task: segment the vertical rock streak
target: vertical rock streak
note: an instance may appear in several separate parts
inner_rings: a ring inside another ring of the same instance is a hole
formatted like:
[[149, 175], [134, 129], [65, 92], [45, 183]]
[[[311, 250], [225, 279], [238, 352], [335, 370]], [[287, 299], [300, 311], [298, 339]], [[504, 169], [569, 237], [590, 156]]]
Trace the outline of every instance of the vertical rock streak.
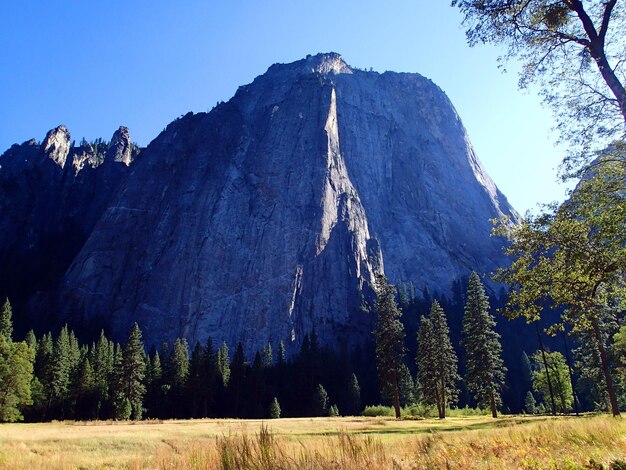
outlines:
[[[338, 122], [336, 93], [334, 85], [331, 90], [329, 109], [324, 129], [327, 135], [328, 142], [327, 155], [327, 170], [322, 201], [321, 231], [318, 238], [317, 251], [318, 256], [323, 252], [332, 234], [333, 230], [338, 222], [345, 224], [353, 239], [353, 247], [356, 257], [355, 276], [359, 279], [361, 288], [363, 285], [362, 274], [367, 275], [367, 281], [373, 283], [375, 269], [368, 259], [367, 242], [370, 238], [366, 213], [360, 200], [359, 196], [350, 179], [345, 162], [341, 153]], [[367, 266], [366, 273], [362, 273], [362, 266]]]

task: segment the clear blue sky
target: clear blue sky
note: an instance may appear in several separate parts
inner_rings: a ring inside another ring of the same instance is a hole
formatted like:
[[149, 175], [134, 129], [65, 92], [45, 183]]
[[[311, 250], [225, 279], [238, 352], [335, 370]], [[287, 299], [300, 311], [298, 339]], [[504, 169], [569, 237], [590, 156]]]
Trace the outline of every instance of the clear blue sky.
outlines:
[[189, 111], [208, 111], [217, 101], [230, 99], [237, 88], [265, 72], [271, 63], [290, 62], [318, 52], [338, 51], [350, 65], [380, 71], [418, 72], [434, 81], [448, 94], [465, 124], [477, 154], [498, 186], [521, 213], [539, 203], [563, 198], [565, 187], [556, 183], [556, 170], [563, 151], [555, 147], [550, 110], [542, 108], [537, 93], [517, 91], [516, 64], [508, 64], [509, 73], [503, 75], [497, 68], [498, 49], [485, 46], [467, 47], [459, 13], [445, 0], [344, 1], [317, 0], [313, 2], [294, 0], [184, 0], [179, 2], [155, 0], [57, 0], [5, 0], [0, 8], [0, 154], [12, 144], [35, 138], [41, 141], [48, 129], [64, 123], [75, 139], [109, 138], [119, 125], [129, 126], [132, 140], [146, 146], [171, 120]]

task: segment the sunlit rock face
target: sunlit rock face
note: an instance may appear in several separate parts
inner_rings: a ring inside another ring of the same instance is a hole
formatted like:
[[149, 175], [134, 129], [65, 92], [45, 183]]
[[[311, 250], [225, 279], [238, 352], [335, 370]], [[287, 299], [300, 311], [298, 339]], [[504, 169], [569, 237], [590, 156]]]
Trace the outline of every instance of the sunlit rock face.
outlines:
[[209, 113], [189, 114], [173, 122], [149, 145], [117, 191], [66, 274], [59, 299], [68, 320], [106, 324], [118, 339], [125, 338], [133, 322], [138, 322], [150, 344], [181, 337], [204, 342], [209, 336], [218, 344], [225, 340], [232, 348], [241, 340], [248, 356], [269, 342], [275, 347], [281, 339], [292, 352], [297, 349], [304, 335], [314, 329], [321, 343], [358, 342], [372, 333], [372, 314], [365, 308], [372, 300], [375, 274], [384, 271], [392, 282], [412, 281], [416, 288], [448, 292], [452, 281], [473, 271], [488, 272], [502, 264], [501, 241], [490, 237], [490, 219], [515, 213], [484, 170], [475, 155], [461, 121], [445, 94], [429, 80], [417, 74], [366, 72], [349, 67], [337, 53], [315, 55], [290, 64], [277, 64]]

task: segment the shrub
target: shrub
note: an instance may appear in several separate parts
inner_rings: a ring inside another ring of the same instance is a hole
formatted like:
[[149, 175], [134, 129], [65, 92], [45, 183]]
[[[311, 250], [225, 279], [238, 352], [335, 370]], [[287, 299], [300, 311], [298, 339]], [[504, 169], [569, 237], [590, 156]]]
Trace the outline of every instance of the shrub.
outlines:
[[362, 416], [372, 417], [383, 416], [395, 416], [395, 413], [392, 407], [380, 405], [376, 405], [372, 406], [366, 406], [362, 413]]

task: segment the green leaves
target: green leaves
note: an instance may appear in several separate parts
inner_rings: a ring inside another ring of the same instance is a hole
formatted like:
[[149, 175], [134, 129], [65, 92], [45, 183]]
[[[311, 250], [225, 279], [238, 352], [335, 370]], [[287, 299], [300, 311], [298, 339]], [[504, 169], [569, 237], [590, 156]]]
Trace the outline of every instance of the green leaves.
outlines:
[[490, 43], [507, 46], [508, 50], [503, 59], [516, 58], [522, 65], [519, 82], [521, 89], [537, 82], [543, 101], [553, 109], [561, 139], [570, 144], [570, 150], [562, 168], [565, 177], [572, 176], [593, 157], [593, 151], [605, 148], [612, 140], [626, 136], [626, 71], [622, 65], [626, 59], [626, 41], [623, 32], [626, 28], [626, 3], [622, 0], [591, 0], [587, 1], [543, 0], [454, 0], [451, 5], [458, 7], [463, 15], [469, 44]]
[[587, 321], [596, 317], [598, 306], [609, 303], [622, 302], [625, 292], [621, 279], [626, 267], [626, 200], [623, 196], [624, 172], [625, 167], [618, 161], [610, 161], [605, 157], [605, 162], [597, 166], [594, 173], [580, 183], [569, 199], [559, 207], [550, 206], [545, 213], [538, 216], [529, 216], [518, 226], [512, 228], [501, 223], [494, 229], [494, 234], [508, 236], [511, 243], [506, 252], [513, 258], [512, 264], [496, 273], [495, 279], [509, 284], [512, 289], [504, 314], [512, 318], [523, 316], [530, 322], [538, 318], [543, 306], [550, 305], [568, 307], [569, 311], [566, 317], [576, 331], [588, 327]]

